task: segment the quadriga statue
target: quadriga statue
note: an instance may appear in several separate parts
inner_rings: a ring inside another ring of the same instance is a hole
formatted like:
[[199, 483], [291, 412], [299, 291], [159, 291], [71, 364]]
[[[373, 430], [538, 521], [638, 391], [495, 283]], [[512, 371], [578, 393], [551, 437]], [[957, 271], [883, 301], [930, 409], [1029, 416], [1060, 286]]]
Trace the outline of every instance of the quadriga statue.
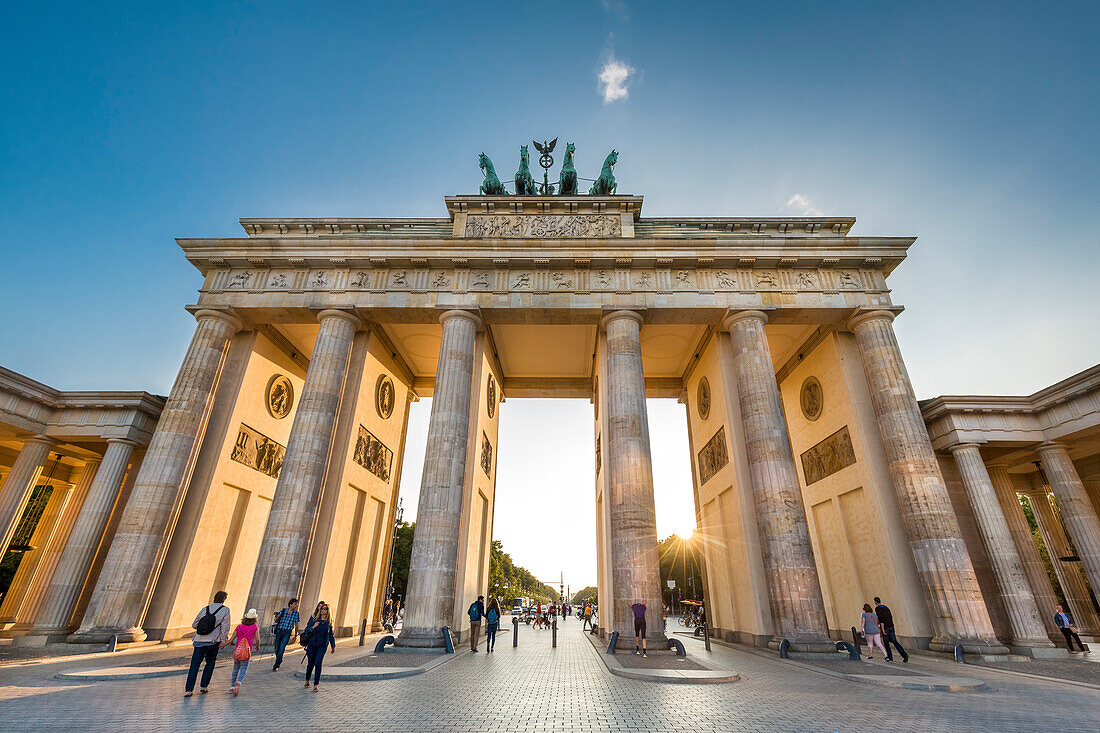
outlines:
[[602, 169], [598, 179], [594, 182], [589, 192], [592, 195], [613, 195], [618, 187], [612, 171], [613, 166], [617, 163], [617, 151], [612, 150], [604, 161]]
[[560, 173], [559, 180], [559, 195], [576, 195], [578, 192], [578, 183], [577, 172], [574, 166], [574, 159], [575, 147], [574, 143], [568, 143]]
[[536, 195], [536, 189], [534, 180], [529, 167], [529, 154], [527, 145], [520, 146], [520, 166], [515, 176], [515, 187], [516, 195], [531, 196]]
[[483, 195], [506, 195], [506, 190], [499, 180], [494, 167], [489, 157], [482, 152], [479, 155], [479, 165], [484, 174], [484, 178], [483, 182], [479, 188], [479, 193]]

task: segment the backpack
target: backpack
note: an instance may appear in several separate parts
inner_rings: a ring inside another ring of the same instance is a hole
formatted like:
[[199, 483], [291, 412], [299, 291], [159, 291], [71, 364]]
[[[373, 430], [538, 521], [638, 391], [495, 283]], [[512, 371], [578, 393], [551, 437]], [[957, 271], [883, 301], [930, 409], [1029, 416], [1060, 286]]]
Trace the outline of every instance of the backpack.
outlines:
[[481, 619], [481, 613], [478, 607], [476, 602], [472, 604], [468, 610], [468, 614], [471, 622], [479, 622]]
[[245, 661], [250, 659], [252, 650], [251, 647], [251, 643], [246, 639], [238, 637], [234, 650], [234, 659], [238, 661]]
[[307, 647], [312, 636], [315, 630], [314, 619], [311, 617], [307, 626], [299, 635], [299, 644], [303, 647]]
[[210, 606], [206, 606], [204, 615], [199, 620], [195, 627], [197, 634], [204, 635], [209, 635], [218, 627], [218, 619], [210, 610]]
[[499, 617], [498, 613], [495, 608], [490, 608], [486, 613], [486, 619], [488, 623], [492, 624], [497, 623]]

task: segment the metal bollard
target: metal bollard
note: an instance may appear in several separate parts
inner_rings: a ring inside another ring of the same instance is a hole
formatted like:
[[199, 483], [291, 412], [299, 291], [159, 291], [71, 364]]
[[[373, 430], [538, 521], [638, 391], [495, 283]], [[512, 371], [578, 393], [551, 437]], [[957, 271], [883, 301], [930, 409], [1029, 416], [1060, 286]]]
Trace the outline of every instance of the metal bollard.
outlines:
[[619, 635], [619, 631], [615, 631], [610, 634], [610, 638], [609, 645], [607, 651], [608, 654], [615, 654], [615, 649]]
[[853, 640], [853, 644], [856, 650], [858, 656], [861, 652], [861, 648], [860, 637], [856, 627], [852, 626], [851, 631]]
[[117, 650], [118, 638], [117, 634], [112, 634], [107, 647], [107, 652], [114, 652]]
[[781, 640], [779, 647], [779, 651], [780, 657], [785, 659], [790, 657], [789, 656], [790, 640], [785, 638]]
[[956, 663], [964, 663], [963, 648], [961, 645], [954, 645], [954, 656]]
[[513, 635], [513, 647], [518, 647], [518, 641], [519, 617], [513, 617], [513, 624], [514, 628]]
[[859, 652], [854, 645], [846, 641], [841, 640], [836, 642], [836, 649], [839, 651], [846, 651], [849, 655], [849, 659], [857, 661], [860, 660]]
[[703, 630], [705, 646], [706, 651], [711, 651], [711, 645], [709, 631], [709, 625], [705, 622], [703, 625]]
[[556, 648], [557, 644], [557, 617], [556, 614], [552, 622], [552, 648]]
[[446, 653], [453, 654], [455, 653], [449, 626], [442, 627], [443, 639], [446, 651]]
[[367, 623], [368, 619], [364, 619], [362, 620], [358, 646], [365, 646], [365, 640]]

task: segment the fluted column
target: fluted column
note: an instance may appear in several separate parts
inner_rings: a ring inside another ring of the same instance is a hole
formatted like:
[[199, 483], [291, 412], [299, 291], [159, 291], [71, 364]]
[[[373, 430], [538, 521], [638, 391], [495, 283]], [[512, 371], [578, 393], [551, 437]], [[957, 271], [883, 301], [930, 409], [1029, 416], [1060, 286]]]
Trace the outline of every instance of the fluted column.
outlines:
[[1027, 578], [978, 446], [972, 442], [951, 447], [980, 534], [992, 567], [1005, 609], [1008, 615], [1013, 635], [1011, 646], [1029, 648], [1053, 648], [1044, 626]]
[[860, 313], [848, 325], [855, 335], [892, 480], [918, 573], [926, 596], [935, 633], [930, 646], [935, 651], [950, 652], [958, 643], [969, 653], [1001, 654], [1009, 651], [998, 642], [944, 481], [939, 469], [892, 326], [893, 312], [880, 310]]
[[776, 643], [786, 637], [797, 651], [836, 651], [828, 636], [828, 626], [800, 488], [765, 328], [767, 315], [760, 311], [745, 311], [728, 316], [723, 324], [732, 337], [734, 368], [745, 436], [748, 460], [772, 613], [776, 627]]
[[24, 604], [36, 580], [39, 568], [69, 500], [72, 486], [59, 482], [53, 482], [48, 500], [29, 540], [29, 545], [34, 548], [22, 554], [20, 562], [0, 605], [0, 624], [6, 635], [10, 634], [10, 629], [18, 620], [24, 620]]
[[1016, 490], [1005, 466], [997, 464], [987, 465], [991, 482], [997, 494], [1007, 526], [1012, 537], [1034, 598], [1048, 638], [1057, 641], [1063, 641], [1053, 620], [1057, 602], [1049, 576], [1036, 547], [1030, 527], [1024, 514]]
[[403, 627], [397, 645], [415, 647], [443, 647], [442, 627], [451, 624], [454, 606], [460, 520], [464, 483], [477, 329], [482, 325], [480, 319], [469, 311], [453, 310], [441, 314], [442, 336], [437, 369], [409, 571]]
[[147, 451], [91, 597], [79, 632], [68, 639], [74, 643], [98, 643], [108, 641], [114, 633], [123, 642], [144, 640], [145, 634], [141, 627], [171, 536], [175, 519], [197, 451], [220, 373], [231, 338], [241, 327], [240, 320], [221, 311], [201, 310], [196, 315], [198, 324]]
[[318, 317], [320, 325], [302, 392], [294, 418], [283, 465], [279, 476], [258, 557], [247, 606], [257, 609], [261, 618], [269, 618], [291, 597], [299, 594], [302, 571], [307, 559], [314, 518], [321, 493], [332, 444], [337, 412], [347, 375], [352, 342], [361, 322], [353, 313], [339, 310], [323, 310]]
[[42, 600], [52, 579], [73, 526], [101, 460], [97, 457], [85, 460], [83, 468], [79, 473], [68, 497], [64, 509], [45, 547], [40, 562], [38, 562], [33, 581], [23, 601], [12, 630], [13, 636], [27, 635], [39, 611]]
[[0, 558], [5, 554], [29, 498], [40, 477], [43, 467], [54, 444], [52, 440], [43, 436], [34, 436], [26, 439], [11, 469], [0, 488]]
[[98, 469], [95, 474], [38, 612], [30, 635], [62, 635], [70, 632], [72, 615], [91, 568], [112, 512], [136, 443], [128, 439], [108, 439], [108, 445]]
[[607, 436], [605, 447], [610, 535], [611, 564], [615, 627], [624, 646], [633, 646], [633, 617], [626, 607], [641, 599], [646, 605], [648, 641], [656, 647], [663, 646], [662, 599], [655, 513], [652, 462], [640, 337], [642, 318], [637, 312], [623, 310], [610, 313], [601, 321], [606, 333], [606, 405]]
[[1100, 521], [1065, 446], [1059, 443], [1047, 442], [1038, 447], [1042, 470], [1056, 499], [1067, 531], [1081, 561], [1082, 566], [1093, 590], [1100, 589]]
[[1100, 634], [1100, 619], [1092, 603], [1084, 571], [1080, 564], [1072, 561], [1064, 561], [1059, 558], [1072, 554], [1072, 549], [1062, 524], [1052, 507], [1050, 495], [1043, 488], [1026, 492], [1047, 551], [1072, 615], [1082, 633], [1093, 635]]

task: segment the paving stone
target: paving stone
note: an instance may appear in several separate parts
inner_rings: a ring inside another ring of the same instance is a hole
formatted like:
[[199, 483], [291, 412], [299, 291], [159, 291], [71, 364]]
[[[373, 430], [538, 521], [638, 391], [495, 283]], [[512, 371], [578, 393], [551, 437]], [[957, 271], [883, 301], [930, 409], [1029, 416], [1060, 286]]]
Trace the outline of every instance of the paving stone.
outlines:
[[[1100, 691], [1008, 675], [977, 665], [965, 665], [965, 675], [981, 678], [988, 690], [964, 693], [918, 691], [868, 685], [840, 679], [771, 658], [714, 645], [712, 663], [738, 671], [741, 681], [723, 685], [675, 685], [610, 676], [576, 624], [569, 621], [559, 633], [558, 649], [551, 649], [549, 636], [522, 635], [519, 648], [499, 644], [495, 653], [461, 654], [429, 672], [408, 678], [365, 682], [324, 682], [318, 693], [306, 692], [287, 666], [278, 673], [254, 662], [237, 699], [227, 693], [231, 664], [220, 662], [209, 694], [182, 699], [182, 676], [134, 681], [75, 683], [53, 680], [54, 673], [73, 666], [73, 662], [0, 669], [0, 710], [18, 731], [116, 730], [171, 731], [200, 729], [290, 731], [317, 729], [335, 731], [533, 731], [809, 731], [825, 733], [875, 729], [898, 731], [1049, 731], [1095, 733], [1100, 714]], [[910, 665], [942, 674], [961, 673], [950, 663], [915, 658]], [[325, 661], [334, 664], [361, 656], [359, 647], [341, 647]], [[706, 655], [699, 643], [688, 647], [689, 657]]]

